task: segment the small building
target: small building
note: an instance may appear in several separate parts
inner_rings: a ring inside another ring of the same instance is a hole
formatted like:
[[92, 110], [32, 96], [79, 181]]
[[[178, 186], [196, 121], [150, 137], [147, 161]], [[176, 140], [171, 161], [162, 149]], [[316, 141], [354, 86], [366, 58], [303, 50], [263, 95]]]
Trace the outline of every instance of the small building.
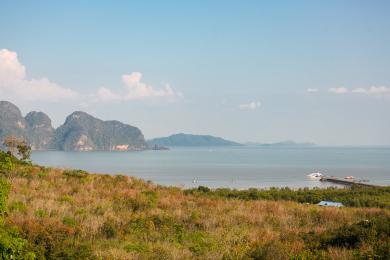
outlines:
[[322, 201], [320, 202], [316, 205], [323, 206], [338, 207], [342, 207], [343, 205], [343, 204], [339, 202], [326, 201]]

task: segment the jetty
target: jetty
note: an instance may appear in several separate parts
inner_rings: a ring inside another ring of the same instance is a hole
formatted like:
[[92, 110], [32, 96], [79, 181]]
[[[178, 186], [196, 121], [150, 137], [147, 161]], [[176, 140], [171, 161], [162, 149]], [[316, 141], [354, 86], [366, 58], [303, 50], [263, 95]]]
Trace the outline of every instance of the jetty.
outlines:
[[337, 184], [350, 185], [350, 186], [355, 185], [367, 187], [380, 187], [382, 186], [378, 185], [371, 184], [357, 180], [349, 179], [345, 179], [332, 176], [324, 176], [320, 178], [320, 181], [325, 181], [335, 183]]

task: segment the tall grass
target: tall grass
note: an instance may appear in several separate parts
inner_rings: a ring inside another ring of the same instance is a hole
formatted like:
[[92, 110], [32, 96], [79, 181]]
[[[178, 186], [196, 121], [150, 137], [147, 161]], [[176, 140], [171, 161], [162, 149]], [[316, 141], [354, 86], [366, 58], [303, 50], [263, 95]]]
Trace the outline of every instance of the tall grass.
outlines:
[[[226, 199], [221, 196], [206, 196], [198, 192], [185, 192], [179, 188], [171, 187], [163, 187], [131, 177], [90, 174], [80, 171], [46, 168], [38, 166], [19, 165], [16, 170], [17, 174], [10, 180], [11, 188], [8, 200], [8, 214], [5, 219], [7, 225], [17, 227], [20, 235], [27, 240], [38, 259], [235, 259], [313, 259], [317, 258], [344, 259], [374, 255], [379, 250], [388, 250], [385, 245], [390, 241], [382, 235], [365, 240], [357, 241], [352, 247], [330, 242], [317, 245], [309, 241], [327, 241], [322, 236], [337, 236], [338, 231], [366, 220], [370, 221], [380, 216], [389, 222], [390, 212], [386, 208], [324, 208], [309, 204], [301, 204], [293, 201], [249, 200], [240, 198]], [[375, 230], [382, 228], [376, 225]]]

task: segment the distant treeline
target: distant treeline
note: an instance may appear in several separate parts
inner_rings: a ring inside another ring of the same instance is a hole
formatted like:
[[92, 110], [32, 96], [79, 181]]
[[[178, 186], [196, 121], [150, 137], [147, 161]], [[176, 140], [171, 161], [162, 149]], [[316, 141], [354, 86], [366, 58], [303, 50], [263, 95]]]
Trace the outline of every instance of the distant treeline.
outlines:
[[324, 200], [339, 202], [343, 203], [345, 206], [356, 207], [374, 207], [390, 209], [390, 187], [364, 187], [354, 186], [347, 188], [338, 188], [334, 187], [324, 188], [315, 188], [311, 189], [307, 188], [295, 189], [286, 188], [257, 189], [253, 188], [245, 190], [240, 190], [224, 188], [220, 188], [213, 190], [207, 187], [200, 186], [196, 188], [184, 190], [186, 194], [201, 195], [211, 197], [232, 199], [251, 200], [267, 200], [280, 201], [278, 200], [295, 201], [301, 203], [308, 203], [315, 204]]

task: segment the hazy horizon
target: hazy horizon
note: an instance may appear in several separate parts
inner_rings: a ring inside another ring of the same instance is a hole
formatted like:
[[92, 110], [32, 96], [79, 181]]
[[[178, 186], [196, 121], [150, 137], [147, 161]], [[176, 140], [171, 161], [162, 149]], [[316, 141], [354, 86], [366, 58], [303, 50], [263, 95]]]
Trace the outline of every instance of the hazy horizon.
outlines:
[[326, 1], [262, 2], [218, 1], [185, 3], [180, 1], [142, 2], [103, 1], [91, 4], [74, 1], [59, 2], [47, 1], [2, 1], [0, 6], [3, 11], [0, 17], [0, 100], [10, 101], [19, 107], [24, 115], [32, 110], [45, 112], [52, 120], [55, 127], [61, 125], [70, 113], [79, 109], [103, 120], [117, 120], [140, 128], [147, 139], [179, 133], [208, 134], [239, 142], [257, 142], [268, 143], [290, 140], [298, 142], [311, 142], [321, 145], [390, 146], [390, 1], [348, 1], [333, 2]]

